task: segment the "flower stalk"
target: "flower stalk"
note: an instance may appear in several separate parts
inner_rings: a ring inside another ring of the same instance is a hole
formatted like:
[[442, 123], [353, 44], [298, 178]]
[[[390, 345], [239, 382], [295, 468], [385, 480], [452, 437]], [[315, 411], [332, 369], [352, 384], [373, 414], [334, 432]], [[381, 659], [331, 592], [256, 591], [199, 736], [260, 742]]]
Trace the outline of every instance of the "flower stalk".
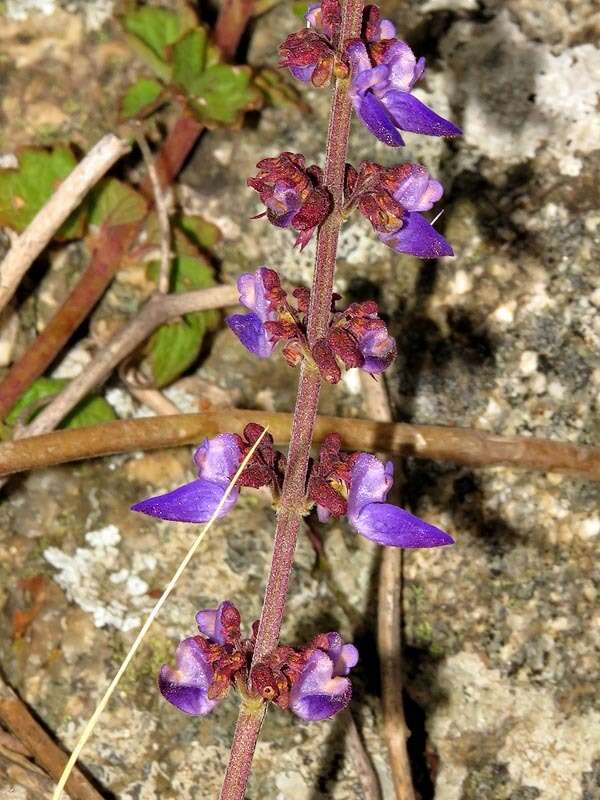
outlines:
[[[277, 646], [287, 599], [289, 580], [303, 508], [310, 451], [317, 414], [321, 380], [320, 372], [310, 364], [302, 364], [292, 426], [286, 473], [278, 512], [272, 559], [254, 651], [253, 666]], [[348, 80], [340, 77], [336, 81], [330, 110], [324, 176], [324, 184], [331, 194], [334, 205], [332, 212], [319, 229], [307, 325], [309, 345], [326, 335], [331, 313], [331, 300], [339, 234], [341, 226], [345, 167], [352, 111]], [[243, 800], [261, 722], [254, 716], [240, 713], [235, 730], [231, 752], [219, 800]], [[341, 43], [360, 35], [364, 0], [346, 0], [342, 12]]]

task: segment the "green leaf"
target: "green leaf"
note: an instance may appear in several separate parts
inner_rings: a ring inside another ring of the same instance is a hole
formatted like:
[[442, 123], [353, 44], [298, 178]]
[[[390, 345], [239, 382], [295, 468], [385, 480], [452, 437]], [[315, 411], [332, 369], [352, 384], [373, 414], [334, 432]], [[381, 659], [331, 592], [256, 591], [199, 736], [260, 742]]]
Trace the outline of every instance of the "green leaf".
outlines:
[[[49, 401], [63, 389], [69, 382], [65, 379], [42, 377], [36, 380], [21, 396], [6, 418], [6, 423], [13, 426], [18, 422], [25, 424], [31, 421], [41, 410], [46, 404], [43, 400]], [[92, 395], [80, 401], [61, 423], [61, 427], [75, 428], [113, 420], [117, 418], [115, 411], [105, 399], [99, 396]]]
[[267, 103], [275, 107], [282, 108], [293, 107], [305, 113], [310, 113], [310, 106], [302, 100], [301, 96], [294, 86], [287, 83], [281, 72], [270, 68], [264, 68], [259, 71], [254, 80], [255, 85], [260, 89]]
[[112, 421], [118, 418], [117, 414], [113, 408], [103, 397], [97, 396], [91, 396], [82, 400], [64, 419], [60, 427], [65, 428], [80, 428]]
[[214, 224], [199, 216], [181, 215], [175, 218], [175, 223], [187, 236], [196, 246], [210, 251], [222, 237], [220, 229]]
[[[26, 228], [37, 213], [54, 193], [60, 182], [66, 178], [76, 165], [76, 160], [69, 148], [58, 146], [51, 150], [32, 148], [25, 149], [19, 155], [19, 164], [18, 168], [0, 169], [0, 225], [6, 226], [20, 233]], [[57, 233], [56, 238], [68, 239], [77, 238], [83, 235], [85, 223], [85, 207], [80, 207], [70, 216]]]
[[129, 87], [121, 102], [121, 118], [143, 117], [146, 116], [153, 111], [156, 107], [163, 90], [161, 84], [154, 79], [142, 78], [137, 81]]
[[[157, 329], [149, 341], [147, 351], [154, 382], [159, 388], [174, 381], [196, 361], [200, 353], [205, 333], [217, 326], [219, 318], [218, 311], [206, 311], [187, 314], [180, 320], [166, 324]], [[215, 284], [212, 268], [203, 258], [183, 255], [174, 259], [171, 272], [171, 290], [177, 292], [189, 291], [197, 289], [208, 288]], [[155, 279], [158, 274], [158, 264], [152, 264], [149, 271]]]
[[64, 379], [40, 377], [21, 395], [6, 418], [6, 422], [11, 425], [21, 422], [26, 425], [44, 405], [40, 402], [45, 398], [49, 399], [59, 393], [69, 381]]
[[207, 35], [204, 29], [200, 27], [196, 27], [174, 44], [172, 49], [173, 77], [174, 82], [185, 90], [190, 91], [194, 81], [204, 70], [206, 60], [207, 40]]
[[125, 15], [124, 20], [124, 26], [127, 31], [135, 36], [151, 49], [155, 55], [163, 61], [168, 61], [168, 48], [178, 40], [185, 32], [182, 28], [182, 20], [175, 12], [158, 7], [144, 6]]
[[97, 226], [105, 225], [110, 226], [134, 223], [142, 220], [147, 212], [147, 202], [141, 195], [128, 185], [114, 178], [105, 178], [97, 186], [91, 194], [91, 202], [90, 223]]
[[221, 126], [235, 126], [241, 124], [244, 112], [260, 107], [262, 99], [260, 92], [251, 84], [251, 71], [246, 67], [218, 64], [208, 68], [194, 81], [188, 92], [191, 105], [199, 120], [208, 127]]
[[294, 2], [292, 6], [292, 10], [294, 14], [298, 17], [304, 18], [304, 17], [308, 10], [309, 3], [305, 2]]

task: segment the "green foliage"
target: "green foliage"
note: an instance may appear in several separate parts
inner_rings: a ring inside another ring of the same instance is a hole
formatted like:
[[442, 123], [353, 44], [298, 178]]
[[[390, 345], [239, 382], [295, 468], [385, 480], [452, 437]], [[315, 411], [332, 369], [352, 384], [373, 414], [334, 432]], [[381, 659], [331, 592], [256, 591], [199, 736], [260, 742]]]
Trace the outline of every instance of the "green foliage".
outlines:
[[[31, 421], [42, 408], [46, 404], [66, 386], [69, 381], [65, 379], [41, 377], [36, 380], [21, 396], [6, 418], [6, 423], [13, 426], [18, 422], [25, 424]], [[74, 428], [97, 424], [113, 420], [117, 418], [115, 411], [105, 399], [99, 396], [90, 396], [82, 400], [67, 416], [61, 424], [61, 428]]]
[[[199, 356], [205, 334], [217, 326], [219, 318], [217, 311], [205, 311], [187, 314], [180, 320], [160, 326], [150, 339], [147, 350], [149, 362], [155, 384], [160, 387], [171, 383], [190, 367]], [[215, 284], [212, 270], [209, 264], [200, 257], [177, 254], [171, 267], [171, 290], [177, 293], [210, 287]], [[151, 276], [156, 278], [158, 274], [158, 264], [152, 264], [150, 270]]]
[[[186, 95], [190, 109], [206, 127], [235, 127], [241, 123], [244, 112], [261, 107], [264, 95], [254, 84], [250, 68], [221, 64], [219, 50], [210, 42], [206, 28], [198, 23], [189, 10], [179, 13], [156, 7], [144, 6], [126, 14], [123, 21], [133, 47], [164, 85], [163, 96]], [[161, 93], [156, 83], [146, 79], [143, 87], [140, 80], [128, 91], [122, 105], [125, 116], [136, 116], [152, 110]], [[270, 79], [270, 96], [274, 102], [286, 95], [289, 100], [291, 90], [284, 91], [275, 87]]]
[[177, 41], [195, 22], [194, 17], [177, 13], [163, 8], [150, 6], [143, 6], [126, 14], [124, 18], [125, 29], [136, 37], [154, 53], [162, 61], [168, 61], [169, 47]]
[[218, 243], [222, 235], [220, 229], [214, 224], [199, 216], [186, 215], [182, 214], [175, 218], [175, 223], [186, 235], [191, 240], [195, 246], [205, 250], [210, 250]]
[[190, 104], [198, 119], [208, 127], [221, 126], [233, 127], [241, 123], [245, 111], [260, 107], [262, 98], [259, 91], [252, 84], [250, 68], [220, 64], [208, 68], [196, 78], [190, 88], [189, 95]]
[[[57, 146], [50, 150], [35, 148], [28, 148], [19, 153], [19, 167], [0, 170], [0, 225], [6, 226], [20, 233], [27, 227], [37, 213], [50, 198], [61, 181], [65, 179], [76, 165], [76, 160], [69, 147]], [[85, 212], [80, 208], [75, 211], [63, 225], [57, 234], [57, 238], [68, 239], [77, 238], [82, 235], [85, 223]]]
[[141, 195], [128, 185], [114, 178], [105, 178], [99, 183], [90, 196], [90, 223], [97, 226], [105, 225], [109, 226], [129, 224], [141, 221], [147, 213], [147, 202]]
[[116, 413], [112, 406], [101, 396], [90, 396], [81, 401], [65, 418], [60, 427], [69, 428], [77, 428], [90, 426], [112, 421], [118, 418]]
[[281, 72], [270, 68], [262, 68], [255, 77], [255, 85], [259, 88], [268, 104], [280, 108], [293, 107], [306, 113], [310, 112], [310, 107], [302, 100], [301, 96], [294, 86], [287, 83]]
[[295, 15], [303, 19], [308, 10], [309, 3], [305, 2], [294, 2], [292, 6], [292, 10]]
[[206, 31], [202, 28], [196, 27], [188, 33], [173, 46], [172, 54], [173, 68], [173, 81], [187, 92], [191, 92], [195, 80], [204, 70], [206, 61], [207, 39]]
[[124, 118], [142, 118], [148, 115], [156, 108], [163, 91], [162, 85], [154, 79], [142, 78], [130, 86], [121, 102], [121, 116]]

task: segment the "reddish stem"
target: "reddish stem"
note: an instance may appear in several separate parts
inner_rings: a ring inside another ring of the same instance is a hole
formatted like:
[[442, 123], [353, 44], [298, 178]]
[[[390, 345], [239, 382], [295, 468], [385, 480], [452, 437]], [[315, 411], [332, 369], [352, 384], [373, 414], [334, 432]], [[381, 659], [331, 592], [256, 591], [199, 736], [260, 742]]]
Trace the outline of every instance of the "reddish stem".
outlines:
[[[169, 186], [179, 173], [203, 129], [203, 125], [184, 112], [177, 119], [155, 158], [155, 168], [162, 188]], [[153, 201], [154, 195], [151, 180], [147, 174], [139, 189], [147, 199]]]
[[105, 227], [99, 235], [90, 262], [72, 291], [33, 344], [11, 368], [0, 385], [0, 418], [5, 417], [25, 390], [46, 370], [74, 332], [96, 304], [108, 286], [138, 231], [138, 224]]
[[254, 7], [254, 0], [223, 0], [213, 33], [215, 42], [226, 60], [231, 60], [235, 54], [244, 31], [252, 15]]
[[[271, 567], [266, 589], [253, 658], [253, 666], [277, 646], [287, 598], [290, 575], [306, 492], [306, 482], [310, 450], [317, 413], [321, 379], [317, 369], [305, 366], [301, 372], [291, 431], [288, 461], [277, 520]], [[346, 157], [352, 109], [347, 90], [347, 81], [337, 80], [334, 92], [329, 120], [324, 181], [334, 200], [334, 211], [319, 229], [308, 319], [308, 335], [310, 343], [325, 335], [330, 322], [332, 293], [339, 233], [342, 221], [341, 212]], [[256, 719], [242, 712], [237, 721], [230, 757], [220, 796], [221, 800], [243, 800], [246, 785], [250, 772], [256, 741], [248, 730], [256, 728]], [[345, 0], [340, 39], [341, 43], [360, 35], [362, 19], [363, 0]]]

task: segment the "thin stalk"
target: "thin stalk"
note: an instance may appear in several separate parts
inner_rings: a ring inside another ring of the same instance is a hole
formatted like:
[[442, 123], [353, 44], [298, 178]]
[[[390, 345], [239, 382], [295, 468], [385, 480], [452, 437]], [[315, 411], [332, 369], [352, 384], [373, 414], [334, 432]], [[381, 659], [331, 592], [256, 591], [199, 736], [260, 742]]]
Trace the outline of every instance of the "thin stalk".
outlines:
[[[277, 646], [287, 599], [289, 581], [303, 508], [310, 451], [317, 414], [321, 379], [315, 367], [304, 366], [301, 371], [292, 425], [286, 472], [278, 513], [271, 565], [253, 656], [253, 666]], [[346, 157], [352, 109], [346, 80], [337, 80], [333, 94], [328, 127], [324, 182], [333, 197], [334, 210], [319, 230], [307, 325], [308, 338], [311, 345], [326, 334], [330, 322], [332, 289], [336, 264], [337, 246], [342, 219], [341, 214]], [[249, 730], [256, 727], [256, 719], [242, 711], [237, 721], [230, 757], [221, 792], [221, 800], [243, 800], [257, 738], [250, 735]], [[343, 10], [340, 43], [359, 36], [362, 22], [363, 0], [346, 0]]]

